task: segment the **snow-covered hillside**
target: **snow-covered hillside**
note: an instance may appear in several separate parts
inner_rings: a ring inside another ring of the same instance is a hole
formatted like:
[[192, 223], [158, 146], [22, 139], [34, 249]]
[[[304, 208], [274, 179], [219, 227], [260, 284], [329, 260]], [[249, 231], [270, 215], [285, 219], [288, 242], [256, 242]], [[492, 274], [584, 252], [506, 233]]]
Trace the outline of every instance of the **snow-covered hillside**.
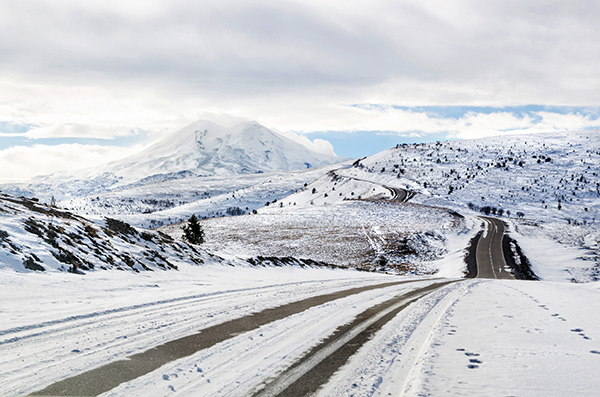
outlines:
[[542, 221], [563, 221], [567, 223], [584, 224], [600, 222], [600, 132], [596, 131], [569, 132], [497, 137], [474, 140], [455, 141], [408, 145], [400, 145], [355, 163], [354, 167], [340, 171], [344, 175], [386, 183], [393, 186], [406, 187], [420, 192], [413, 200], [424, 204], [449, 206], [461, 210], [473, 209], [477, 211], [488, 208], [492, 214], [516, 216]]
[[600, 279], [600, 140], [598, 131], [576, 131], [488, 138], [484, 139], [408, 145], [400, 145], [354, 163], [353, 167], [337, 170], [339, 175], [412, 190], [418, 192], [410, 202], [453, 209], [464, 215], [489, 214], [502, 217], [510, 226], [510, 232], [521, 244], [527, 256], [532, 258], [533, 264], [552, 280], [593, 281]]
[[107, 218], [94, 222], [69, 212], [51, 207], [32, 200], [0, 194], [0, 269], [22, 272], [35, 271], [45, 272], [64, 271], [81, 274], [86, 271], [112, 269], [138, 271], [176, 269], [181, 265], [185, 266], [202, 264], [211, 257], [207, 253], [192, 246], [178, 241], [158, 232], [138, 230], [119, 220]]
[[143, 151], [118, 161], [96, 168], [36, 177], [30, 183], [1, 186], [2, 191], [13, 195], [30, 197], [34, 196], [46, 201], [53, 197], [61, 199], [99, 193], [176, 180], [181, 180], [202, 176], [218, 176], [229, 177], [242, 174], [253, 174], [308, 169], [342, 161], [341, 157], [314, 152], [304, 146], [265, 127], [254, 121], [241, 123], [231, 128], [226, 128], [205, 120], [201, 120], [171, 134]]
[[195, 214], [200, 218], [207, 218], [245, 214], [264, 206], [268, 203], [286, 197], [334, 168], [342, 166], [335, 164], [301, 171], [276, 172], [255, 174], [247, 174], [224, 177], [191, 177], [184, 179], [131, 187], [105, 193], [84, 196], [60, 201], [60, 205], [73, 211], [85, 215], [113, 216], [139, 227], [152, 228], [187, 220], [191, 214]]
[[[596, 220], [600, 211], [598, 184], [600, 150], [595, 131], [536, 135], [414, 145], [401, 145], [329, 172], [305, 187], [258, 210], [256, 215], [204, 221], [208, 237], [207, 246], [222, 254], [233, 251], [243, 255], [290, 255], [377, 269], [399, 269], [421, 273], [433, 272], [460, 277], [464, 263], [462, 253], [472, 235], [480, 229], [476, 217], [484, 211], [504, 218], [512, 237], [521, 243], [536, 271], [544, 280], [587, 282], [600, 278], [600, 231]], [[393, 197], [393, 186], [417, 192], [408, 205], [385, 202]], [[553, 200], [563, 202], [561, 209], [548, 205]], [[175, 227], [162, 229], [168, 233], [178, 231]], [[463, 215], [465, 220], [453, 216], [453, 211]]]

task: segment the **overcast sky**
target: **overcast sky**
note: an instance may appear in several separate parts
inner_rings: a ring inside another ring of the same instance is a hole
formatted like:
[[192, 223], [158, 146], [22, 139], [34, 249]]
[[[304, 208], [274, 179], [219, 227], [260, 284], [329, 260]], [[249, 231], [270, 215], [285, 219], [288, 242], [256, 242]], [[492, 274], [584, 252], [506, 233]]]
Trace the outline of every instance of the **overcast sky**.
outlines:
[[220, 120], [254, 119], [268, 127], [307, 136], [323, 151], [331, 150], [330, 141], [339, 155], [368, 155], [394, 142], [476, 137], [507, 133], [600, 127], [600, 2], [595, 0], [495, 1], [376, 1], [252, 1], [104, 0], [100, 1], [30, 0], [0, 0], [0, 179], [25, 177], [58, 169], [101, 163], [124, 155], [173, 130], [201, 118]]

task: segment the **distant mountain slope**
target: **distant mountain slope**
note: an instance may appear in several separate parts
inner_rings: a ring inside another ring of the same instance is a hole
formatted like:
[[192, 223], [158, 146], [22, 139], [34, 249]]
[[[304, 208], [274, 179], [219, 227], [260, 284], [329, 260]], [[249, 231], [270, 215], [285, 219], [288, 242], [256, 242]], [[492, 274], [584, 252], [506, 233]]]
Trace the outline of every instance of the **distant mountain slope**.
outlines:
[[138, 153], [98, 168], [71, 172], [61, 172], [50, 175], [36, 177], [28, 184], [0, 186], [3, 191], [14, 195], [35, 196], [47, 201], [52, 195], [59, 199], [100, 193], [113, 190], [202, 176], [221, 176], [262, 173], [306, 169], [343, 161], [340, 157], [315, 152], [253, 121], [242, 123], [230, 128], [223, 127], [208, 121], [201, 120], [191, 124], [184, 128], [171, 134], [150, 147]]

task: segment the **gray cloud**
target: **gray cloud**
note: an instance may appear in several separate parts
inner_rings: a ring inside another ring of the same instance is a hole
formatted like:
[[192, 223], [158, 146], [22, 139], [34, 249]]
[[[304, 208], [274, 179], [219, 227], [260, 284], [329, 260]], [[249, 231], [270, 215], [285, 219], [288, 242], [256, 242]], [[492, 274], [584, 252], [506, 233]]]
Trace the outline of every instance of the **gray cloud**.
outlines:
[[[63, 82], [71, 80], [75, 83], [125, 79], [144, 80], [208, 90], [229, 91], [252, 89], [271, 90], [309, 85], [335, 84], [352, 85], [377, 83], [394, 74], [419, 72], [405, 58], [394, 52], [383, 40], [336, 27], [304, 7], [268, 2], [253, 4], [246, 2], [227, 2], [227, 8], [219, 2], [168, 2], [152, 13], [141, 16], [134, 10], [130, 13], [122, 13], [109, 8], [91, 9], [82, 2], [33, 2], [13, 2], [5, 11], [1, 34], [0, 51], [8, 61], [0, 66], [5, 72], [37, 76], [41, 78], [56, 78]], [[140, 10], [146, 5], [141, 2]]]
[[514, 105], [531, 104], [600, 106], [600, 27], [600, 4], [594, 0], [561, 0], [497, 1], [457, 0], [291, 1], [226, 1], [108, 0], [100, 1], [51, 0], [0, 0], [0, 110], [5, 120], [19, 124], [34, 124], [51, 131], [53, 125], [92, 125], [100, 134], [114, 127], [154, 131], [185, 122], [205, 112], [225, 112], [262, 121], [278, 129], [312, 130], [317, 125], [333, 126], [339, 117], [348, 117], [336, 107], [354, 103], [389, 103], [408, 106], [443, 105]]

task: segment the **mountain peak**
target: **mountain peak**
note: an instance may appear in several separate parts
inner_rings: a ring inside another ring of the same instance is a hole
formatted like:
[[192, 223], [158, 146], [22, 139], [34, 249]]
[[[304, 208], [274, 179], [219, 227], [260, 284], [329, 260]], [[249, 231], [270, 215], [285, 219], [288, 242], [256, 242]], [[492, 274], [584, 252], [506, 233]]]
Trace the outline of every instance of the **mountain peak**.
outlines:
[[207, 120], [199, 120], [175, 132], [143, 151], [120, 161], [111, 164], [110, 171], [131, 181], [131, 178], [141, 179], [154, 175], [186, 172], [198, 175], [221, 175], [295, 170], [321, 166], [343, 160], [338, 157], [314, 152], [304, 146], [285, 137], [253, 120], [242, 122], [230, 127], [224, 127]]

